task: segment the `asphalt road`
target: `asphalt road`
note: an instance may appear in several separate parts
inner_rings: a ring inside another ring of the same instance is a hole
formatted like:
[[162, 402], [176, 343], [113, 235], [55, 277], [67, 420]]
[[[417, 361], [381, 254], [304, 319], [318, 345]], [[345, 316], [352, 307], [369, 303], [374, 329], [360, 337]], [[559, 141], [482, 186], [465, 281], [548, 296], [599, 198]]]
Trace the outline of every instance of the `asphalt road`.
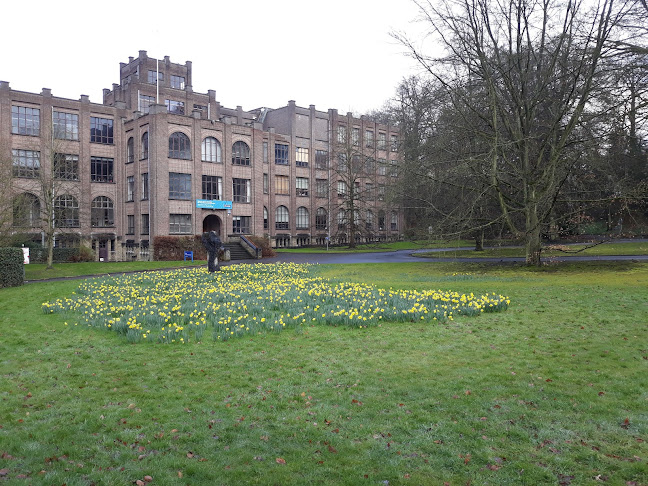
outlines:
[[[414, 256], [418, 253], [425, 253], [455, 250], [472, 250], [474, 247], [461, 247], [463, 248], [441, 249], [404, 250], [384, 252], [342, 254], [338, 253], [280, 253], [275, 257], [262, 259], [263, 263], [284, 262], [330, 264], [343, 263], [375, 263], [426, 262], [430, 263], [439, 262], [479, 262], [488, 263], [525, 262], [525, 257], [504, 257], [492, 258], [482, 257], [470, 258], [466, 257], [454, 258], [443, 257], [435, 258]], [[618, 261], [629, 260], [644, 261], [648, 260], [648, 255], [591, 256], [583, 255], [561, 255], [556, 257], [542, 258], [542, 261], [550, 262], [561, 261]]]

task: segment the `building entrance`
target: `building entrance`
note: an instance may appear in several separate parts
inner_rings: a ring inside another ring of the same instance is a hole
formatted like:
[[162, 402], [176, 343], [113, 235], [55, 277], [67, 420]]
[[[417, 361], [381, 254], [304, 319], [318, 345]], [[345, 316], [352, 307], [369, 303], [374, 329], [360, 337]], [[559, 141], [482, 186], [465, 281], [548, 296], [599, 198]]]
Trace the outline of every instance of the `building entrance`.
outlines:
[[221, 237], [221, 219], [217, 216], [212, 214], [204, 218], [203, 223], [203, 232], [215, 231], [218, 236]]

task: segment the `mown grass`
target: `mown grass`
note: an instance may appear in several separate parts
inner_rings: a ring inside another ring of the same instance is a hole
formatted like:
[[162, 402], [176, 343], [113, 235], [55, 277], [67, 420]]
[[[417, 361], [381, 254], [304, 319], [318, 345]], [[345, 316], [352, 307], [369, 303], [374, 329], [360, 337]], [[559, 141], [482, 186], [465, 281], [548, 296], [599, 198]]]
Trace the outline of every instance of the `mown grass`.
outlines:
[[98, 275], [123, 272], [132, 272], [171, 268], [206, 265], [206, 260], [196, 260], [192, 261], [144, 261], [122, 262], [100, 262], [64, 263], [55, 263], [52, 269], [47, 269], [45, 264], [31, 264], [25, 265], [25, 279], [29, 281], [36, 280], [93, 275]]
[[470, 292], [499, 292], [512, 298], [508, 312], [458, 319], [444, 325], [390, 323], [364, 330], [322, 326], [218, 342], [183, 345], [131, 345], [108, 332], [65, 325], [63, 316], [41, 314], [41, 303], [72, 294], [79, 282], [40, 283], [0, 290], [0, 398], [0, 467], [6, 484], [129, 484], [150, 474], [154, 484], [393, 484], [648, 484], [648, 322], [648, 265], [639, 263], [591, 263], [535, 268], [425, 263], [321, 266], [321, 275], [397, 288], [436, 288]]
[[[561, 245], [549, 246], [543, 249], [542, 253], [542, 257], [550, 258], [570, 256], [611, 256], [626, 255], [631, 256], [648, 254], [648, 242], [624, 242], [622, 243], [605, 243], [594, 246], [583, 244], [565, 246]], [[420, 253], [416, 256], [430, 258], [497, 258], [516, 257], [521, 258], [525, 257], [525, 251], [523, 247], [517, 248], [488, 248], [483, 251], [465, 250], [453, 250], [438, 252]]]

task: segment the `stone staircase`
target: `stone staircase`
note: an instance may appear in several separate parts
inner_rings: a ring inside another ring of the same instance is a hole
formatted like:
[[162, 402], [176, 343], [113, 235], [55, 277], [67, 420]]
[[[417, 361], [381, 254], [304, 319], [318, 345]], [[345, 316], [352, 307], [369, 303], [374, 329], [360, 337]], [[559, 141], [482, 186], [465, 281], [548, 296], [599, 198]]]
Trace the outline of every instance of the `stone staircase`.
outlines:
[[228, 243], [222, 244], [226, 249], [230, 251], [230, 257], [232, 261], [237, 260], [252, 260], [253, 258], [242, 246], [239, 242], [235, 243]]

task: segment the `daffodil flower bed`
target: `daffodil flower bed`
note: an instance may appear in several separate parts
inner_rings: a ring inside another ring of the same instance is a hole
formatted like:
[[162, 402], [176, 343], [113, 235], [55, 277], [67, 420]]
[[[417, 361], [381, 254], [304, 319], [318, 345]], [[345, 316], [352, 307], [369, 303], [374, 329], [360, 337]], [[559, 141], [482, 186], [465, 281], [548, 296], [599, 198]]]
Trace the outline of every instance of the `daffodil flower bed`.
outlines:
[[185, 343], [202, 340], [206, 331], [212, 332], [214, 340], [219, 340], [316, 324], [323, 324], [364, 328], [386, 321], [397, 322], [445, 322], [459, 315], [475, 316], [485, 312], [496, 312], [508, 309], [509, 298], [495, 294], [476, 296], [472, 294], [427, 290], [412, 291], [376, 288], [372, 285], [334, 281], [317, 276], [313, 265], [279, 263], [227, 266], [220, 272], [210, 274], [203, 268], [150, 272], [118, 277], [99, 278], [85, 281], [73, 297], [42, 304], [44, 313], [62, 312], [74, 317], [78, 324], [108, 329], [123, 335], [132, 342]]

